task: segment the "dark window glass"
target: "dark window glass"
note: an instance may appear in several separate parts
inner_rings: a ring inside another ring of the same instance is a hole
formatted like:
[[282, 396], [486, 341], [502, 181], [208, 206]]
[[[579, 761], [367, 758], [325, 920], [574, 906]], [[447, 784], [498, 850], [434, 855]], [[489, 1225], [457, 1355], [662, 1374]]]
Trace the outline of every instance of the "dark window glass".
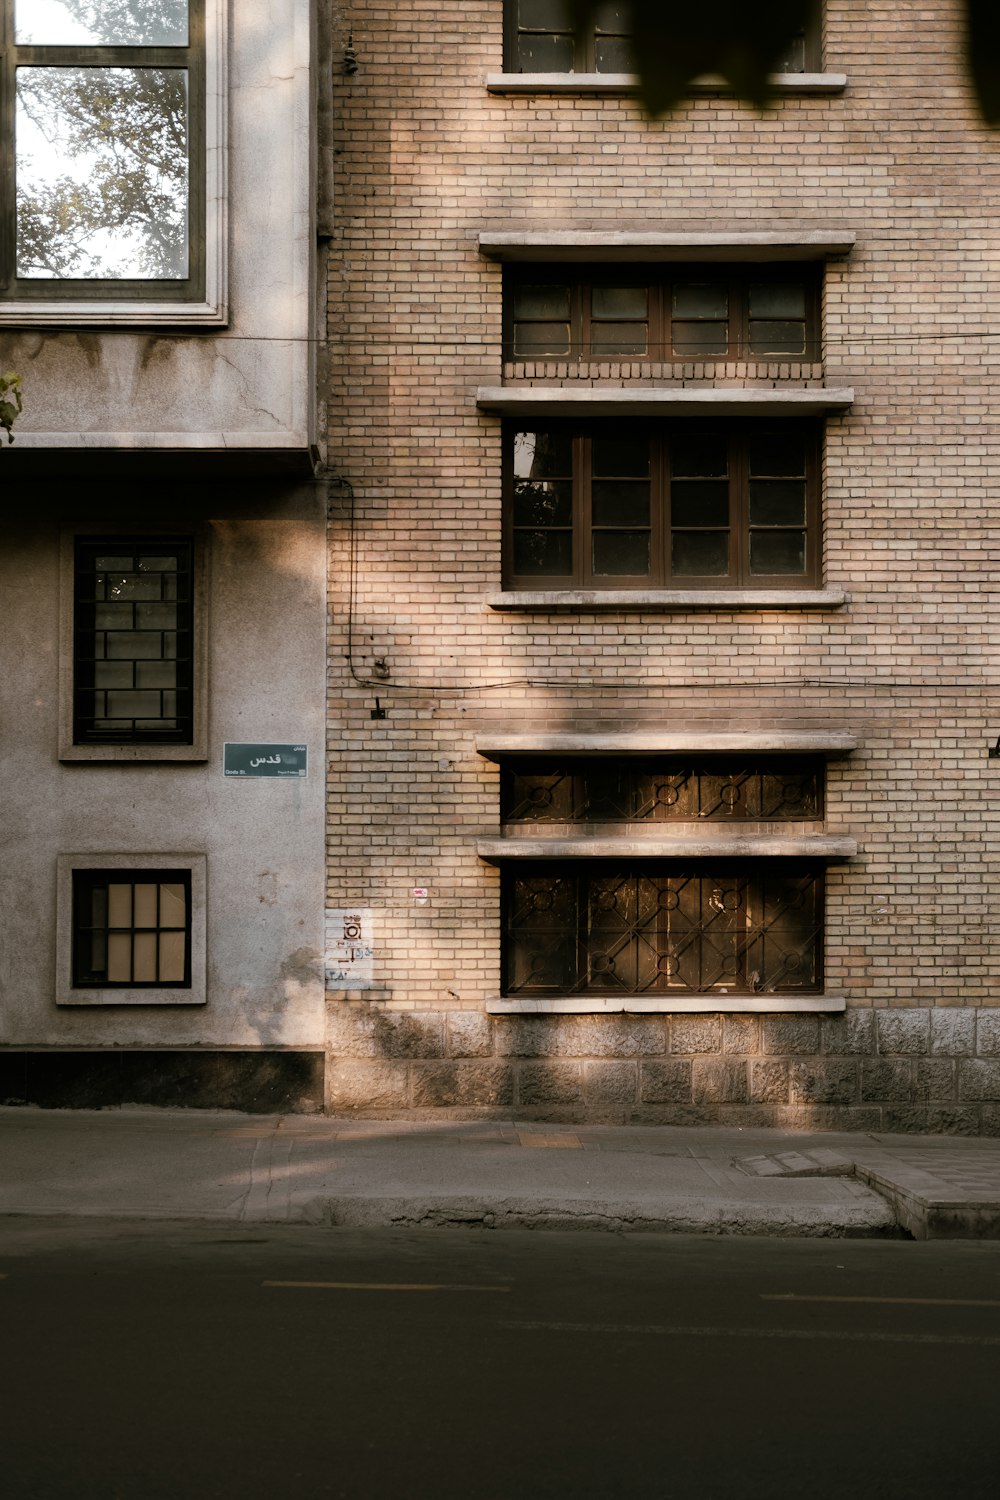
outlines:
[[569, 357], [574, 359], [735, 360], [819, 360], [819, 276], [816, 266], [737, 266], [631, 269], [591, 266], [553, 268], [508, 266], [505, 270], [505, 354], [507, 358]]
[[784, 861], [692, 869], [650, 865], [617, 867], [584, 860], [576, 864], [511, 868], [503, 873], [503, 952], [505, 995], [717, 993], [816, 993], [822, 988], [823, 874], [815, 868]]
[[816, 430], [797, 422], [773, 423], [762, 429], [756, 422], [680, 424], [622, 420], [581, 427], [556, 423], [550, 428], [508, 433], [505, 586], [551, 578], [568, 587], [801, 587], [818, 582], [819, 540], [819, 450]]
[[77, 542], [74, 606], [74, 743], [191, 743], [193, 730], [193, 545], [189, 539], [113, 538]]
[[188, 870], [99, 871], [78, 869], [73, 876], [73, 983], [80, 987], [190, 987], [191, 884]]

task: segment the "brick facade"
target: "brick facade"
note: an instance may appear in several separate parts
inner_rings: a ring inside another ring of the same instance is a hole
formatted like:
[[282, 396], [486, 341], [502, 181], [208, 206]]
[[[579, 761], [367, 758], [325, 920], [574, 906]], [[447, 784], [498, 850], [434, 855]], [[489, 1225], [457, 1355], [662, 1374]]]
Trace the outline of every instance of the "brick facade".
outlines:
[[[824, 65], [848, 78], [844, 92], [783, 96], [764, 117], [723, 94], [700, 96], [666, 120], [649, 122], [631, 97], [488, 93], [484, 79], [502, 69], [502, 0], [364, 2], [334, 7], [334, 230], [329, 287], [330, 615], [328, 907], [373, 910], [375, 986], [360, 993], [328, 989], [328, 1107], [339, 1112], [444, 1111], [564, 1119], [712, 1122], [1000, 1132], [1000, 937], [992, 906], [1000, 865], [997, 814], [1000, 762], [986, 755], [1000, 728], [996, 660], [998, 533], [991, 506], [996, 437], [1000, 139], [978, 124], [959, 65], [958, 4], [931, 0], [915, 33], [887, 0], [827, 0]], [[850, 730], [859, 746], [827, 767], [825, 827], [857, 839], [859, 854], [827, 872], [824, 991], [847, 999], [844, 1015], [486, 1015], [485, 1002], [500, 993], [498, 870], [476, 857], [476, 839], [498, 831], [498, 767], [475, 751], [477, 734], [640, 730]], [[501, 420], [475, 404], [478, 387], [513, 385], [853, 388], [853, 405], [825, 418], [823, 587], [847, 596], [824, 606], [490, 609], [501, 586]], [[558, 368], [502, 363], [501, 267], [478, 251], [479, 234], [549, 231], [715, 233], [837, 231], [856, 235], [855, 249], [826, 262], [823, 300], [824, 364]], [[350, 33], [359, 68], [338, 67]]]

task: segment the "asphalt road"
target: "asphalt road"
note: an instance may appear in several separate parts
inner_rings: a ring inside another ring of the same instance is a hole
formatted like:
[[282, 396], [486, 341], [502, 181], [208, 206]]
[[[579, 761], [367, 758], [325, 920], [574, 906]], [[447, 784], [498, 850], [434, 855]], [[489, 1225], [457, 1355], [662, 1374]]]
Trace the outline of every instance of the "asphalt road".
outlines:
[[323, 1228], [11, 1219], [0, 1222], [0, 1490], [5, 1500], [278, 1500], [298, 1496], [356, 1500], [569, 1500], [876, 1497], [996, 1499], [1000, 1469], [1000, 1244], [787, 1240], [640, 1235], [329, 1230]]

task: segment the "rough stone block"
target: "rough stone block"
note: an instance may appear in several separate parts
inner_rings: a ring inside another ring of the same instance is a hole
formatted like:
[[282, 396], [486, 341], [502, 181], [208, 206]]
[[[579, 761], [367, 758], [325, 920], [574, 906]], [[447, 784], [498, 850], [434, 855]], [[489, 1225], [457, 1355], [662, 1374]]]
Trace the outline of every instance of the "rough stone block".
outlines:
[[751, 1078], [750, 1097], [752, 1102], [763, 1104], [787, 1104], [789, 1096], [789, 1065], [787, 1061], [754, 1059], [751, 1063]]
[[745, 1103], [748, 1099], [747, 1062], [741, 1059], [695, 1058], [693, 1065], [693, 1102], [697, 1105], [706, 1105], [728, 1103]]
[[981, 1119], [981, 1135], [995, 1137], [1000, 1136], [1000, 1104], [987, 1104], [982, 1108]]
[[816, 1059], [792, 1062], [789, 1071], [789, 1096], [792, 1104], [812, 1103], [845, 1105], [855, 1103], [858, 1097], [858, 1063], [851, 1059]]
[[815, 1016], [783, 1016], [773, 1015], [763, 1017], [762, 1038], [762, 1052], [766, 1055], [801, 1055], [818, 1053], [820, 1032], [819, 1018]]
[[513, 1101], [513, 1071], [507, 1063], [464, 1062], [446, 1061], [415, 1065], [413, 1071], [413, 1104], [417, 1107], [478, 1107], [512, 1105]]
[[917, 1055], [928, 1054], [930, 1038], [930, 1010], [908, 1008], [897, 1010], [882, 1010], [877, 1012], [877, 1026], [878, 1052], [882, 1055], [895, 1055], [904, 1054]]
[[973, 1136], [981, 1133], [978, 1112], [972, 1109], [963, 1109], [956, 1107], [887, 1106], [883, 1111], [882, 1130], [892, 1133], [946, 1134], [950, 1135]]
[[676, 1015], [671, 1018], [670, 1051], [675, 1054], [708, 1054], [720, 1052], [722, 1043], [722, 1017], [715, 1015], [696, 1015], [690, 1016]]
[[725, 1015], [723, 1019], [723, 1052], [728, 1055], [744, 1057], [754, 1055], [760, 1051], [760, 1018], [755, 1015]]
[[962, 1008], [939, 1007], [930, 1012], [930, 1053], [938, 1055], [944, 1055], [949, 1057], [970, 1056], [974, 1053], [975, 1033], [975, 1010]]
[[330, 1061], [327, 1074], [327, 1108], [334, 1113], [361, 1109], [370, 1114], [384, 1108], [401, 1109], [407, 1106], [407, 1064], [402, 1062], [342, 1059]]
[[526, 1062], [520, 1066], [518, 1073], [518, 1102], [526, 1105], [579, 1103], [583, 1098], [582, 1064], [561, 1062]]
[[618, 1015], [614, 1016], [570, 1016], [502, 1017], [497, 1021], [495, 1037], [497, 1055], [533, 1057], [562, 1057], [567, 1058], [652, 1056], [661, 1055], [666, 1051], [666, 1020], [660, 1017]]
[[629, 1061], [604, 1061], [586, 1063], [584, 1073], [585, 1093], [588, 1103], [598, 1106], [602, 1105], [631, 1106], [637, 1102], [637, 1084], [638, 1072], [636, 1063]]
[[431, 1013], [387, 1012], [380, 1009], [358, 1008], [335, 1004], [327, 1007], [327, 1045], [332, 1056], [379, 1058], [430, 1058], [443, 1056], [443, 1020], [440, 1014]]
[[1000, 1101], [1000, 1060], [964, 1059], [958, 1063], [959, 1083], [959, 1097], [963, 1100], [978, 1100], [991, 1103]]
[[450, 1057], [483, 1057], [493, 1055], [493, 1036], [490, 1018], [485, 1014], [473, 1012], [452, 1012], [447, 1014], [445, 1020], [447, 1053]]
[[824, 1017], [821, 1024], [821, 1051], [827, 1055], [853, 1055], [872, 1056], [876, 1053], [875, 1030], [875, 1012], [867, 1009], [853, 1009], [836, 1016]]
[[663, 1061], [644, 1061], [641, 1066], [640, 1095], [643, 1102], [690, 1104], [692, 1099], [692, 1064], [688, 1060], [672, 1059]]
[[917, 1103], [954, 1101], [957, 1096], [956, 1062], [949, 1058], [916, 1059], [915, 1066], [915, 1089], [914, 1097]]
[[979, 1010], [976, 1017], [976, 1054], [981, 1057], [1000, 1056], [1000, 1008], [985, 1008]]
[[861, 1066], [861, 1098], [863, 1102], [898, 1102], [913, 1103], [915, 1098], [913, 1071], [913, 1063], [908, 1059], [865, 1059]]

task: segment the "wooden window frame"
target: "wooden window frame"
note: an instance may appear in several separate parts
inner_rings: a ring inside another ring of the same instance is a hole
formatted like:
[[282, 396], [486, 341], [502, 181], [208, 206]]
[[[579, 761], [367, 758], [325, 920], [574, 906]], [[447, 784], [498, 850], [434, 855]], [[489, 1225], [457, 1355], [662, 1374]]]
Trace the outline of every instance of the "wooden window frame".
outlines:
[[[746, 360], [764, 363], [813, 363], [821, 361], [821, 265], [807, 262], [757, 263], [743, 262], [720, 265], [677, 263], [663, 269], [616, 265], [553, 266], [524, 264], [503, 266], [503, 357], [505, 362], [604, 362], [713, 363]], [[749, 306], [751, 286], [769, 282], [800, 282], [805, 293], [804, 348], [802, 353], [757, 353], [751, 348]], [[591, 347], [592, 291], [603, 286], [644, 288], [647, 293], [647, 347], [643, 353], [611, 353]], [[692, 320], [674, 319], [672, 289], [676, 283], [724, 285], [728, 293], [727, 342], [724, 349], [706, 351], [693, 348], [674, 351], [673, 324]], [[564, 286], [569, 294], [570, 347], [567, 352], [542, 353], [516, 349], [517, 322], [546, 321], [515, 318], [515, 293], [520, 286]]]
[[[513, 590], [534, 590], [680, 588], [687, 590], [730, 588], [772, 590], [814, 588], [820, 584], [822, 554], [821, 517], [821, 431], [815, 423], [807, 420], [746, 418], [665, 421], [609, 418], [583, 423], [558, 419], [528, 423], [507, 422], [504, 435], [503, 482], [503, 588]], [[588, 560], [592, 556], [591, 453], [595, 435], [624, 436], [644, 432], [650, 435], [650, 571], [645, 575], [595, 574]], [[515, 573], [514, 567], [514, 434], [518, 432], [558, 432], [570, 437], [572, 460], [572, 571], [568, 574]], [[701, 575], [674, 574], [671, 565], [671, 536], [669, 456], [671, 439], [725, 434], [730, 454], [730, 495], [728, 573]], [[806, 459], [805, 570], [795, 574], [754, 574], [750, 572], [749, 478], [747, 453], [750, 441], [772, 432], [795, 432], [804, 438]]]
[[[547, 32], [543, 28], [521, 28], [517, 0], [504, 0], [504, 64], [506, 72], [519, 73], [525, 71], [519, 65], [518, 37], [523, 29], [528, 29], [541, 34], [574, 35], [574, 68], [566, 72], [593, 74], [597, 71], [595, 57], [595, 30], [592, 26], [584, 34], [578, 34], [570, 25], [568, 16], [566, 32]], [[794, 73], [819, 73], [822, 67], [823, 4], [816, 4], [810, 22], [803, 31], [803, 65], [801, 69], [792, 69]]]
[[[129, 304], [154, 303], [201, 304], [206, 298], [207, 183], [206, 160], [207, 74], [206, 65], [206, 0], [189, 0], [189, 34], [187, 46], [107, 46], [14, 44], [14, 0], [0, 0], [0, 301], [6, 303], [85, 304]], [[95, 279], [16, 276], [15, 139], [16, 69], [27, 66], [69, 68], [143, 68], [176, 69], [188, 75], [188, 196], [187, 207], [188, 275], [184, 278]]]

